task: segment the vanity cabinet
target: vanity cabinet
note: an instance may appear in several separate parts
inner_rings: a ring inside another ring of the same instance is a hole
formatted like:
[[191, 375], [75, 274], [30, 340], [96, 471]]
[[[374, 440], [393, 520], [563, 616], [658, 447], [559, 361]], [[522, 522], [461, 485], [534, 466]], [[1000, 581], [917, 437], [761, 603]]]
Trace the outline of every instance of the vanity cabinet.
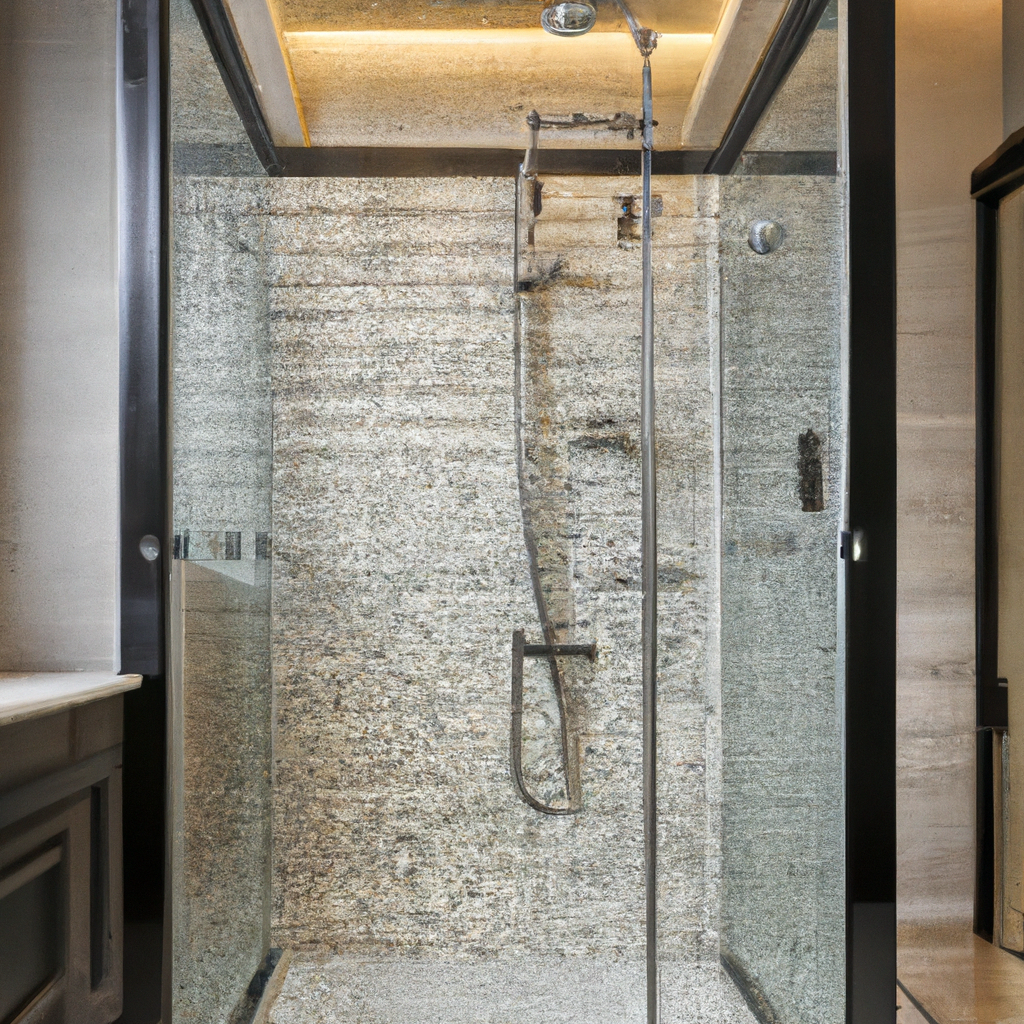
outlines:
[[139, 676], [117, 677], [80, 673], [7, 679], [0, 672], [0, 965], [0, 1024], [109, 1024], [121, 1014], [122, 957], [121, 786], [123, 691], [140, 685]]

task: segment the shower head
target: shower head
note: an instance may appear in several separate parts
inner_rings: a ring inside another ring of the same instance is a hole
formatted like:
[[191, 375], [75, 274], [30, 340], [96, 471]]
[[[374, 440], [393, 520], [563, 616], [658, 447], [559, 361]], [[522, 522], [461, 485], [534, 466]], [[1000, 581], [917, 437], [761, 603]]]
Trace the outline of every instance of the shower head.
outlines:
[[545, 31], [558, 36], [575, 36], [584, 34], [594, 27], [597, 16], [597, 10], [590, 2], [566, 1], [544, 8], [541, 14], [541, 24]]
[[[541, 14], [541, 23], [544, 30], [552, 34], [562, 36], [576, 36], [584, 34], [594, 27], [597, 17], [597, 10], [592, 0], [567, 0], [544, 8]], [[649, 58], [657, 44], [657, 33], [640, 25], [625, 0], [613, 0], [627, 21], [631, 35], [645, 60]]]

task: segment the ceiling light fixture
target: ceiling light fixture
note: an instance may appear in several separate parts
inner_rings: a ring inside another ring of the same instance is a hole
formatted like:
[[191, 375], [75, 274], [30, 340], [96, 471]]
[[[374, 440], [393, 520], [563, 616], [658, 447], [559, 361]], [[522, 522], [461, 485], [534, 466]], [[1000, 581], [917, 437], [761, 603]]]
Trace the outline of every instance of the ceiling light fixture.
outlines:
[[541, 24], [545, 31], [558, 36], [576, 36], [584, 34], [593, 28], [597, 17], [597, 9], [591, 3], [570, 1], [572, 2], [562, 2], [545, 8], [541, 14]]

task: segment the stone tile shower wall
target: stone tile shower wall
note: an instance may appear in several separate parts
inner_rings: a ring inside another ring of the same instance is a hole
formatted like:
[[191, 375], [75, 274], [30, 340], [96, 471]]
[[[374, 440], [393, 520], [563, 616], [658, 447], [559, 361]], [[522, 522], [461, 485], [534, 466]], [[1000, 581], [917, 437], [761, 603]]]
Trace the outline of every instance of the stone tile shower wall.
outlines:
[[[401, 948], [472, 955], [504, 948], [609, 949], [636, 954], [642, 948], [639, 755], [637, 331], [639, 250], [618, 248], [616, 182], [549, 182], [537, 241], [563, 260], [549, 280], [529, 294], [526, 321], [530, 441], [557, 450], [547, 487], [561, 494], [547, 524], [577, 596], [574, 620], [563, 612], [564, 636], [598, 641], [599, 665], [573, 672], [572, 715], [582, 746], [587, 813], [563, 819], [542, 817], [517, 800], [508, 776], [510, 639], [514, 627], [538, 635], [523, 546], [513, 431], [512, 189], [509, 182], [461, 181], [298, 183], [275, 197], [273, 320], [275, 413], [275, 526], [274, 665], [277, 694], [276, 866], [278, 927], [294, 944], [354, 952]], [[674, 183], [676, 259], [700, 270], [662, 289], [663, 415], [665, 481], [675, 493], [665, 527], [678, 594], [693, 604], [679, 640], [698, 714], [687, 716], [686, 770], [699, 778], [704, 761], [703, 696], [712, 559], [708, 260], [714, 251], [714, 220], [699, 216], [694, 182]], [[691, 876], [704, 877], [703, 848], [699, 846]], [[691, 801], [705, 815], [702, 781]]]
[[[279, 943], [330, 954], [472, 958], [521, 954], [588, 955], [639, 962], [643, 956], [639, 647], [639, 252], [620, 208], [636, 181], [607, 179], [547, 179], [524, 313], [528, 491], [561, 638], [597, 641], [599, 661], [568, 671], [570, 721], [581, 755], [582, 815], [559, 818], [541, 816], [516, 798], [508, 770], [510, 641], [516, 627], [539, 639], [523, 542], [513, 423], [512, 183], [482, 180], [274, 182], [271, 218], [274, 421], [275, 932]], [[663, 211], [656, 226], [661, 547], [662, 911], [665, 958], [704, 964], [713, 988], [718, 979], [719, 769], [713, 388], [717, 318], [717, 188], [713, 180], [678, 178], [657, 181]], [[538, 796], [558, 798], [557, 713], [541, 671], [528, 673], [527, 774]]]

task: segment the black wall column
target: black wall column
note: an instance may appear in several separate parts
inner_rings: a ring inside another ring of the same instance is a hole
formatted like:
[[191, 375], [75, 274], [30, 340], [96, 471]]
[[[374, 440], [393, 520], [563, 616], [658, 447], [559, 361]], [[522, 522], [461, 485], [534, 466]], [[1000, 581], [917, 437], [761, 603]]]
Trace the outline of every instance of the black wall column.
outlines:
[[[120, 500], [121, 526], [121, 670], [153, 676], [163, 674], [164, 551], [166, 536], [166, 452], [167, 246], [166, 215], [167, 205], [165, 77], [163, 26], [166, 22], [161, 0], [120, 0], [121, 25], [119, 123], [120, 252], [121, 449]], [[155, 538], [158, 547], [143, 542], [146, 537]]]
[[123, 772], [124, 899], [125, 913], [124, 1011], [120, 1024], [153, 1024], [161, 1018], [164, 991], [166, 718], [164, 670], [164, 628], [168, 522], [167, 451], [168, 273], [167, 18], [166, 0], [119, 0], [118, 180], [120, 224], [120, 670], [144, 675], [142, 689], [126, 694]]
[[855, 561], [847, 550], [847, 810], [848, 1020], [853, 1024], [881, 1024], [895, 1021], [896, 949], [896, 316], [895, 207], [895, 0], [851, 0], [848, 6], [849, 51], [850, 321], [849, 530], [861, 533], [861, 559]]

